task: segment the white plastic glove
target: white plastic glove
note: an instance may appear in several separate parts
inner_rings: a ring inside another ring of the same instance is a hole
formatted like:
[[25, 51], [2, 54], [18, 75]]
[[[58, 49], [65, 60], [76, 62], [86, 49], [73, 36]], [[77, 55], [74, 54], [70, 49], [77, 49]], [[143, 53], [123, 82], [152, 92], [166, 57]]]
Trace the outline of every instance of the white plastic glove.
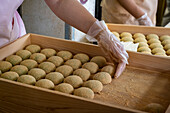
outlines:
[[154, 26], [151, 20], [147, 15], [147, 13], [146, 13], [139, 18], [137, 20], [139, 23], [139, 25], [150, 26]]
[[113, 77], [118, 78], [124, 70], [126, 66], [127, 63], [128, 65], [128, 56], [129, 58], [128, 54], [124, 48], [124, 47], [116, 37], [113, 33], [111, 33], [104, 21], [100, 21], [100, 23], [97, 19], [97, 21], [95, 21], [93, 25], [90, 28], [87, 34], [87, 35], [91, 35], [90, 36], [95, 38], [96, 39], [97, 39], [99, 45], [104, 52], [108, 57], [111, 62], [118, 62], [118, 64], [115, 75], [115, 76]]

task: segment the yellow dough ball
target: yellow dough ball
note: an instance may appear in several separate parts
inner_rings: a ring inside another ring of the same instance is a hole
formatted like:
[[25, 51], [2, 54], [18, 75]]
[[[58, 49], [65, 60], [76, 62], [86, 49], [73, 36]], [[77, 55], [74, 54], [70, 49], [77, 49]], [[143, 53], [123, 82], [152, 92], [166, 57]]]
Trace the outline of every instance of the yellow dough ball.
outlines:
[[67, 83], [71, 85], [75, 88], [76, 88], [80, 87], [83, 83], [83, 81], [79, 76], [75, 75], [70, 75], [72, 76], [69, 76], [64, 79], [64, 83]]
[[144, 38], [138, 37], [140, 38], [137, 38], [133, 41], [136, 43], [143, 42], [147, 43], [147, 40]]
[[31, 85], [34, 85], [36, 81], [36, 80], [33, 76], [29, 75], [24, 75], [20, 76], [17, 80], [19, 82]]
[[31, 54], [31, 52], [27, 50], [20, 50], [16, 52], [16, 55], [20, 56], [22, 59], [23, 60], [30, 58]]
[[74, 90], [74, 95], [86, 98], [93, 99], [94, 97], [94, 93], [90, 88], [84, 87], [79, 88]]
[[28, 69], [29, 70], [33, 68], [35, 68], [39, 65], [38, 64], [35, 60], [29, 59], [27, 59], [23, 61], [19, 64], [26, 66]]
[[163, 41], [169, 39], [170, 41], [170, 36], [168, 35], [164, 35], [160, 37], [160, 40]]
[[170, 49], [170, 44], [166, 44], [164, 47], [165, 51], [166, 50]]
[[148, 44], [145, 42], [137, 42], [139, 43], [138, 48], [143, 47], [148, 47]]
[[26, 66], [22, 65], [17, 65], [13, 67], [12, 66], [11, 71], [18, 73], [20, 76], [23, 75], [27, 74], [28, 70], [28, 68]]
[[64, 80], [64, 77], [61, 73], [57, 72], [52, 72], [48, 74], [47, 74], [45, 78], [50, 80], [56, 85], [60, 83]]
[[55, 64], [56, 68], [57, 67], [63, 64], [64, 62], [64, 61], [61, 57], [57, 56], [52, 56], [46, 61], [53, 62], [51, 63]]
[[89, 79], [91, 74], [89, 70], [82, 68], [78, 69], [73, 72], [73, 74], [78, 76], [81, 77], [82, 80], [85, 81]]
[[103, 85], [100, 81], [96, 80], [91, 80], [84, 82], [82, 86], [85, 87], [87, 87], [91, 89], [92, 90], [94, 90], [92, 91], [96, 93], [102, 91], [103, 87]]
[[149, 51], [143, 51], [140, 53], [148, 54], [152, 55], [153, 54]]
[[56, 72], [61, 72], [59, 73], [63, 74], [64, 77], [66, 77], [72, 74], [73, 70], [73, 68], [71, 66], [67, 65], [64, 65], [60, 66], [56, 68]]
[[168, 55], [170, 55], [170, 49], [168, 49], [166, 53]]
[[77, 59], [70, 59], [68, 60], [63, 64], [71, 66], [73, 69], [74, 70], [75, 70], [81, 67], [81, 61]]
[[131, 37], [123, 37], [121, 40], [121, 41], [126, 42], [133, 42], [133, 38]]
[[73, 86], [67, 83], [62, 83], [60, 84], [56, 86], [55, 86], [54, 90], [58, 91], [69, 94], [73, 93], [74, 89]]
[[64, 61], [68, 60], [72, 58], [72, 53], [68, 51], [59, 51], [57, 54], [57, 56], [59, 56], [64, 59]]
[[107, 84], [111, 83], [112, 79], [110, 74], [106, 72], [99, 72], [93, 76], [94, 81], [95, 80], [99, 80], [102, 84]]
[[89, 61], [89, 56], [87, 54], [81, 53], [76, 54], [73, 58], [73, 59], [77, 59], [81, 61], [82, 65], [83, 64]]
[[93, 74], [97, 72], [99, 68], [97, 64], [93, 62], [88, 62], [86, 63], [81, 67], [84, 68], [90, 71], [91, 74]]
[[118, 32], [112, 32], [118, 39], [120, 36]]
[[144, 111], [151, 113], [164, 113], [165, 112], [165, 108], [161, 105], [156, 103], [153, 103], [149, 104], [144, 107]]
[[20, 56], [16, 55], [11, 55], [7, 57], [6, 60], [6, 61], [10, 62], [13, 66], [16, 65], [18, 65], [22, 60], [22, 58]]
[[55, 87], [53, 82], [47, 79], [41, 79], [35, 83], [35, 87], [36, 86], [48, 89], [54, 89], [54, 87]]
[[168, 44], [170, 44], [170, 40], [168, 39], [163, 41], [162, 40], [162, 45], [164, 45], [164, 46]]
[[106, 60], [103, 56], [97, 56], [93, 57], [90, 61], [91, 62], [93, 62], [97, 64], [100, 68], [106, 65], [107, 61]]
[[153, 39], [155, 38], [151, 39], [148, 41], [148, 44], [157, 43], [162, 43], [157, 39]]
[[168, 56], [164, 53], [157, 53], [155, 54], [154, 55], [164, 56]]
[[32, 76], [37, 80], [41, 80], [39, 79], [45, 78], [46, 72], [42, 69], [38, 68], [34, 68], [32, 69], [27, 73]]
[[153, 54], [160, 53], [165, 53], [165, 50], [161, 48], [156, 48], [152, 49], [152, 51]]
[[32, 45], [28, 45], [25, 49], [29, 51], [33, 54], [33, 53], [37, 53], [40, 52], [41, 48], [41, 47], [37, 45], [31, 44]]
[[46, 60], [46, 56], [44, 54], [40, 53], [35, 53], [31, 55], [30, 58], [31, 59], [35, 60], [36, 62], [41, 63]]
[[152, 45], [151, 43], [149, 47], [152, 49], [157, 48], [163, 48], [163, 46], [159, 43], [152, 43]]
[[140, 47], [140, 49], [139, 47], [137, 51], [139, 52], [146, 51], [151, 52], [151, 49], [148, 47]]
[[137, 37], [144, 38], [145, 38], [145, 35], [141, 33], [135, 33], [133, 36], [134, 39], [139, 38]]
[[2, 73], [7, 71], [11, 69], [12, 68], [12, 64], [10, 62], [6, 61], [0, 61], [0, 69], [2, 72]]
[[106, 72], [110, 74], [112, 76], [113, 76], [116, 70], [116, 67], [111, 65], [106, 65], [108, 66], [104, 66], [101, 70], [101, 72]]
[[48, 48], [44, 48], [46, 49], [41, 50], [42, 55], [43, 54], [48, 58], [52, 56], [56, 55], [56, 51], [54, 49]]
[[47, 73], [49, 73], [55, 70], [55, 65], [53, 63], [49, 62], [42, 62], [41, 65], [40, 63], [38, 67], [42, 69]]
[[14, 81], [18, 79], [17, 78], [20, 76], [15, 72], [9, 71], [10, 72], [6, 72], [1, 75], [1, 78], [3, 78]]
[[154, 39], [158, 39], [159, 41], [159, 39], [158, 35], [154, 34], [148, 34], [146, 38], [148, 39], [146, 40]]
[[132, 34], [128, 32], [122, 32], [120, 35], [120, 37], [132, 37]]

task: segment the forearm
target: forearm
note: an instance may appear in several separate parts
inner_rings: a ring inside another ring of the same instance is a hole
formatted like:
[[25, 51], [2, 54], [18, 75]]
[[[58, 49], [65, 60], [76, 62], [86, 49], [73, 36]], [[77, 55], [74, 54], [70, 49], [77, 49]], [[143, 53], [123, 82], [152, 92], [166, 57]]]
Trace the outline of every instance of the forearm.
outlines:
[[138, 7], [134, 0], [119, 0], [117, 1], [121, 4], [119, 5], [123, 5], [121, 6], [123, 7], [132, 15], [136, 18], [140, 18], [143, 14], [144, 16], [144, 12], [140, 9], [139, 5]]
[[87, 33], [92, 24], [97, 20], [76, 0], [45, 0], [45, 1], [50, 8], [55, 14], [57, 16], [64, 21], [69, 24], [80, 30], [85, 33]]

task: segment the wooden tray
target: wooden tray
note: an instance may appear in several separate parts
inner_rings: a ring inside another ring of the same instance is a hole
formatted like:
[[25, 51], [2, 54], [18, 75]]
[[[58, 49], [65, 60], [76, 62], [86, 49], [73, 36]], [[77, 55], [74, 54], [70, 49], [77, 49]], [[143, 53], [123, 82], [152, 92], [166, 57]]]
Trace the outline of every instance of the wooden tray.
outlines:
[[[47, 112], [52, 112], [75, 113], [79, 112], [86, 113], [88, 112], [109, 113], [113, 112], [118, 113], [124, 113], [141, 112], [142, 108], [146, 105], [154, 102], [158, 103], [162, 105], [166, 108], [168, 113], [168, 106], [170, 103], [170, 58], [148, 55], [128, 51], [129, 55], [129, 64], [124, 72], [118, 79], [114, 79], [111, 84], [105, 85], [103, 91], [99, 94], [95, 94], [94, 100], [88, 99], [66, 94], [51, 90], [41, 88], [34, 86], [29, 85], [7, 80], [0, 78], [0, 112], [34, 112], [38, 113]], [[33, 34], [27, 34], [21, 38], [11, 43], [0, 49], [0, 60], [1, 60], [10, 55], [30, 44], [37, 44], [44, 48], [53, 48], [57, 50], [69, 50], [74, 54], [82, 52], [87, 54], [92, 57], [93, 56], [100, 55], [105, 56], [99, 47], [95, 45], [88, 44], [76, 42], [60, 39], [44, 36]]]

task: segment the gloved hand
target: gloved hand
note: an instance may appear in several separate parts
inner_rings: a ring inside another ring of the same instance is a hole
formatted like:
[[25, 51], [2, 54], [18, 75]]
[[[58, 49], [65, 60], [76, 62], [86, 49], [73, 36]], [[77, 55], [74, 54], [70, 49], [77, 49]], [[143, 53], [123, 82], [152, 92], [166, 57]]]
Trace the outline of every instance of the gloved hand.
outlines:
[[137, 20], [139, 23], [139, 25], [150, 26], [154, 26], [151, 20], [147, 15], [147, 13], [146, 13], [139, 18]]
[[97, 19], [92, 26], [90, 28], [87, 34], [87, 35], [91, 35], [90, 36], [95, 38], [96, 39], [97, 39], [99, 45], [104, 52], [108, 57], [111, 62], [114, 62], [115, 61], [119, 63], [117, 67], [116, 72], [114, 77], [116, 78], [119, 77], [124, 70], [126, 66], [127, 63], [128, 65], [128, 54], [124, 48], [124, 47], [116, 37], [113, 33], [111, 33], [104, 21], [100, 21], [100, 23]]

